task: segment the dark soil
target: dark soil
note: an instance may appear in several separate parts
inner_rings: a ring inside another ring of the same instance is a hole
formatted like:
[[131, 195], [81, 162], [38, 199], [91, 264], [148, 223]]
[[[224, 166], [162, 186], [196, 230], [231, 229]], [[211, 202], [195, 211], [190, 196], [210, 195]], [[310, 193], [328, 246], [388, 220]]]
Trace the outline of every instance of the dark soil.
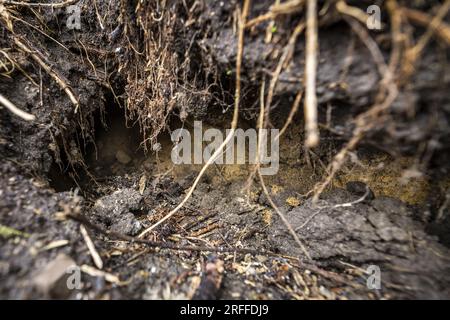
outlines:
[[[204, 127], [229, 128], [233, 100], [237, 46], [234, 13], [240, 1], [168, 1], [163, 9], [156, 1], [145, 1], [138, 11], [135, 1], [81, 1], [81, 31], [66, 29], [66, 8], [44, 8], [14, 7], [14, 14], [29, 24], [14, 20], [14, 31], [34, 46], [77, 94], [80, 104], [78, 111], [53, 79], [32, 58], [14, 45], [13, 36], [2, 19], [0, 26], [0, 48], [20, 65], [7, 77], [0, 74], [0, 93], [24, 110], [37, 116], [35, 122], [24, 121], [4, 108], [0, 109], [0, 288], [0, 298], [115, 299], [450, 299], [449, 136], [450, 114], [448, 48], [434, 38], [425, 49], [408, 84], [402, 90], [382, 122], [370, 131], [336, 178], [333, 185], [315, 206], [307, 193], [326, 176], [324, 167], [351, 136], [354, 118], [373, 104], [379, 83], [378, 69], [366, 47], [332, 8], [320, 22], [320, 54], [317, 91], [322, 138], [321, 144], [308, 159], [304, 149], [303, 112], [299, 112], [280, 143], [280, 173], [266, 179], [270, 194], [305, 245], [313, 261], [307, 259], [269, 203], [256, 179], [248, 186], [251, 166], [211, 166], [185, 207], [171, 219], [148, 234], [146, 239], [185, 246], [189, 245], [255, 249], [260, 253], [179, 251], [119, 240], [88, 228], [88, 232], [103, 262], [102, 274], [91, 272], [95, 265], [78, 222], [69, 217], [79, 213], [103, 229], [133, 237], [162, 218], [181, 201], [202, 166], [196, 165], [172, 166], [170, 132], [182, 126], [191, 128], [194, 120], [204, 120]], [[298, 11], [278, 19], [270, 42], [264, 41], [269, 20], [246, 32], [243, 63], [241, 127], [254, 127], [259, 108], [260, 80], [271, 76], [288, 37], [304, 13]], [[270, 115], [271, 126], [282, 127], [298, 90], [303, 88], [305, 39], [303, 35], [298, 38], [292, 58], [281, 73]], [[81, 288], [72, 291], [51, 278], [51, 267], [67, 264], [81, 267]], [[368, 289], [366, 269], [373, 264], [381, 269], [381, 290]], [[370, 32], [388, 59], [390, 50], [389, 32]], [[254, 1], [250, 18], [266, 13], [273, 1]], [[439, 1], [416, 2], [414, 8], [434, 16]], [[424, 33], [424, 28], [409, 30], [415, 38]], [[362, 9], [373, 3], [357, 2]]]

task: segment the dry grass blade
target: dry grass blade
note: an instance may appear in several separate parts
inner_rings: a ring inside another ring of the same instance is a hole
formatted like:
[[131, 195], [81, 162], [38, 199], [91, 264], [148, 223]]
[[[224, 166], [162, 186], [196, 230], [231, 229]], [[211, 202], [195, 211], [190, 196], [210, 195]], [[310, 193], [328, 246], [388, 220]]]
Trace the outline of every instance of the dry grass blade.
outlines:
[[351, 6], [350, 6], [343, 0], [339, 0], [336, 4], [336, 8], [338, 12], [345, 14], [354, 18], [364, 24], [366, 24], [367, 20], [369, 16], [363, 11], [357, 7]]

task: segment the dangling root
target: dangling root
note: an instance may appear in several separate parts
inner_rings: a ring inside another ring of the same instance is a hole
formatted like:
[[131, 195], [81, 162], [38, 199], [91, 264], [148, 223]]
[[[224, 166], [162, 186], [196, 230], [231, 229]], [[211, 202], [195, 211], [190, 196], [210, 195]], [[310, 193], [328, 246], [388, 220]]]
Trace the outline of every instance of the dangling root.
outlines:
[[[262, 121], [270, 122], [270, 110], [275, 89], [282, 70], [288, 61], [294, 50], [295, 44], [298, 37], [303, 31], [305, 28], [305, 23], [301, 20], [297, 25], [291, 35], [286, 46], [284, 47], [283, 52], [273, 73], [269, 84], [269, 88], [265, 104], [268, 108], [264, 108], [264, 94], [265, 78], [262, 82], [260, 101], [262, 113], [266, 109], [265, 115], [259, 115], [259, 119]], [[283, 127], [275, 138], [277, 141], [285, 131], [292, 121], [294, 116], [298, 110], [301, 99], [303, 95], [303, 91], [299, 91], [294, 101], [287, 119]], [[259, 157], [257, 154], [256, 164], [248, 177], [245, 189], [249, 191], [254, 177], [259, 167], [259, 163], [258, 161]], [[264, 125], [263, 123], [259, 127], [263, 129]]]
[[[394, 24], [392, 29], [393, 47], [390, 58], [389, 66], [386, 65], [382, 54], [377, 44], [370, 36], [365, 29], [355, 21], [345, 17], [344, 19], [348, 22], [352, 29], [366, 46], [371, 54], [378, 67], [378, 70], [383, 79], [380, 82], [380, 89], [377, 97], [379, 102], [374, 105], [369, 110], [358, 116], [355, 120], [356, 127], [353, 131], [352, 137], [348, 143], [336, 154], [328, 168], [328, 174], [324, 181], [320, 183], [316, 186], [314, 191], [313, 202], [317, 203], [320, 195], [332, 181], [335, 175], [343, 165], [349, 152], [355, 149], [366, 133], [373, 129], [381, 115], [389, 108], [396, 98], [398, 94], [398, 89], [393, 76], [401, 60], [400, 45], [400, 21], [395, 17], [390, 17]], [[414, 69], [414, 63], [420, 55], [433, 34], [438, 31], [443, 18], [450, 9], [450, 0], [447, 0], [438, 10], [439, 13], [428, 23], [428, 29], [415, 46], [406, 50], [403, 57], [406, 62], [403, 66], [402, 76], [408, 78]], [[387, 6], [392, 16], [398, 11], [396, 1], [389, 1]], [[349, 11], [350, 6], [341, 7], [339, 11], [343, 14], [355, 18]]]
[[[270, 204], [275, 211], [278, 215], [290, 233], [305, 255], [309, 260], [313, 260], [310, 255], [300, 239], [289, 222], [273, 201], [268, 191], [262, 175], [260, 169], [260, 159], [262, 143], [261, 132], [267, 122], [267, 112], [265, 112], [264, 99], [264, 89], [265, 79], [263, 79], [261, 87], [260, 96], [260, 110], [257, 127], [258, 127], [258, 144], [256, 156], [256, 163], [255, 167], [250, 176], [248, 181], [251, 181], [256, 172], [258, 174], [259, 180], [265, 194]], [[299, 106], [302, 95], [302, 91], [299, 91], [291, 109], [291, 111], [282, 131], [274, 138], [279, 140], [279, 138], [289, 125], [295, 113]]]
[[[433, 18], [428, 15], [428, 14], [421, 12], [417, 10], [406, 8], [401, 8], [401, 13], [409, 20], [414, 23], [418, 25], [427, 27], [431, 25]], [[450, 45], [450, 26], [444, 22], [440, 20], [440, 24], [437, 26], [435, 31], [437, 36], [448, 46]]]
[[298, 23], [288, 41], [288, 43], [285, 47], [274, 72], [271, 80], [269, 86], [268, 94], [266, 100], [266, 121], [269, 121], [269, 115], [271, 108], [272, 101], [275, 89], [278, 82], [279, 76], [283, 68], [286, 64], [289, 58], [292, 54], [294, 50], [295, 44], [298, 37], [303, 31], [305, 28], [305, 23], [302, 21]]
[[332, 181], [337, 172], [341, 169], [350, 151], [354, 150], [365, 135], [369, 131], [375, 126], [380, 115], [389, 108], [398, 95], [398, 88], [394, 82], [392, 69], [396, 66], [393, 63], [389, 69], [379, 48], [376, 43], [369, 35], [366, 30], [353, 20], [344, 19], [349, 23], [353, 30], [367, 47], [378, 67], [379, 72], [382, 77], [380, 84], [380, 89], [377, 97], [383, 100], [374, 105], [367, 111], [358, 116], [355, 120], [356, 125], [351, 138], [347, 144], [336, 154], [327, 169], [328, 174], [324, 181], [318, 184], [315, 188], [313, 199], [313, 203], [317, 203], [319, 197], [325, 189]]
[[415, 46], [411, 48], [409, 48], [405, 54], [406, 61], [408, 62], [404, 67], [402, 71], [407, 79], [414, 71], [416, 62], [421, 55], [424, 49], [433, 35], [438, 31], [442, 21], [447, 14], [450, 9], [450, 0], [447, 0], [438, 10], [438, 14], [431, 20], [425, 33], [419, 40]]

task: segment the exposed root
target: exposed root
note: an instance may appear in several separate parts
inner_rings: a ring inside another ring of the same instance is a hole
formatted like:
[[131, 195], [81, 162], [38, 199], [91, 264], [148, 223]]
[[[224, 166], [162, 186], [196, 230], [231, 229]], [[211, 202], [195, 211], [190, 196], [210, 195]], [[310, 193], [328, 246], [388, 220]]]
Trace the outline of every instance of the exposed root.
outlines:
[[60, 87], [67, 95], [75, 107], [74, 113], [76, 113], [78, 109], [80, 104], [78, 99], [75, 95], [70, 87], [60, 74], [46, 63], [45, 63], [43, 58], [39, 56], [39, 51], [31, 49], [31, 47], [24, 42], [16, 35], [14, 31], [12, 22], [11, 17], [7, 9], [0, 3], [0, 15], [5, 25], [6, 29], [10, 32], [14, 42], [21, 50], [29, 54], [35, 62], [39, 64], [57, 83]]
[[245, 26], [246, 28], [250, 28], [263, 22], [271, 19], [275, 19], [278, 15], [290, 14], [294, 13], [303, 9], [304, 5], [304, 0], [292, 0], [281, 3], [276, 3], [270, 7], [270, 9], [268, 12], [248, 21]]
[[[366, 30], [354, 21], [346, 18], [345, 19], [369, 50], [378, 67], [382, 79], [380, 82], [380, 89], [377, 98], [378, 102], [367, 111], [357, 117], [355, 120], [356, 127], [353, 131], [352, 137], [346, 145], [336, 154], [328, 168], [328, 174], [324, 181], [316, 185], [312, 202], [317, 203], [320, 195], [332, 181], [335, 175], [343, 165], [349, 152], [355, 149], [366, 133], [373, 129], [382, 113], [387, 110], [397, 97], [398, 91], [393, 75], [401, 59], [401, 44], [402, 38], [400, 28], [401, 23], [400, 19], [397, 15], [398, 8], [395, 1], [389, 1], [388, 6], [391, 16], [392, 24], [392, 30], [393, 46], [388, 67], [384, 61], [383, 55], [375, 42], [369, 35]], [[406, 50], [404, 57], [406, 61], [403, 66], [402, 76], [407, 79], [414, 71], [414, 67], [415, 63], [433, 34], [438, 30], [443, 18], [450, 9], [450, 0], [447, 0], [440, 8], [437, 15], [429, 23], [427, 32], [423, 35], [415, 46]], [[343, 14], [355, 18], [347, 4], [344, 8], [342, 5], [339, 11]]]
[[264, 182], [263, 176], [262, 176], [260, 171], [258, 167], [258, 174], [260, 182], [260, 183], [267, 198], [269, 202], [280, 218], [285, 226], [286, 226], [288, 230], [305, 255], [309, 260], [313, 260], [312, 259], [306, 248], [289, 222], [273, 201], [270, 195]]
[[402, 70], [405, 77], [408, 78], [415, 70], [416, 62], [421, 55], [425, 47], [433, 35], [439, 28], [443, 19], [446, 15], [450, 8], [450, 0], [446, 0], [441, 6], [438, 11], [437, 15], [431, 20], [425, 33], [421, 37], [417, 43], [414, 47], [408, 49], [405, 55], [407, 62]]
[[285, 132], [289, 126], [292, 122], [293, 119], [299, 108], [301, 100], [303, 96], [303, 90], [300, 90], [297, 94], [291, 108], [290, 112], [286, 121], [282, 128], [279, 132], [277, 136], [276, 135], [275, 140], [279, 140], [279, 139]]
[[396, 98], [398, 94], [398, 90], [393, 80], [393, 74], [386, 64], [379, 48], [375, 42], [363, 27], [355, 21], [347, 18], [345, 19], [368, 49], [378, 67], [382, 79], [380, 82], [380, 89], [377, 97], [381, 101], [376, 103], [365, 112], [358, 116], [354, 121], [356, 125], [351, 138], [347, 143], [334, 157], [327, 169], [327, 177], [315, 187], [313, 198], [313, 203], [317, 203], [319, 197], [331, 182], [336, 174], [341, 168], [345, 162], [348, 154], [357, 147], [359, 143], [364, 137], [367, 132], [374, 128], [380, 115], [389, 108]]
[[12, 78], [9, 76], [14, 72], [15, 68], [15, 63], [12, 58], [10, 58], [8, 54], [4, 50], [0, 50], [0, 53], [4, 56], [6, 60], [4, 61], [0, 60], [0, 71], [1, 69], [4, 70], [0, 72], [1, 75], [8, 78]]
[[[428, 27], [431, 25], [433, 18], [427, 14], [410, 8], [402, 7], [401, 12], [407, 19], [416, 24], [424, 27]], [[450, 44], [450, 27], [446, 22], [440, 21], [439, 25], [435, 29], [436, 34], [448, 47]]]
[[80, 0], [69, 0], [58, 3], [49, 3], [29, 2], [22, 2], [16, 1], [4, 0], [3, 3], [7, 5], [25, 6], [30, 7], [49, 7], [54, 9], [58, 8], [62, 8], [73, 4], [79, 1]]
[[9, 110], [14, 114], [23, 119], [27, 121], [33, 121], [35, 120], [35, 116], [24, 111], [18, 108], [11, 102], [1, 94], [0, 95], [0, 104], [7, 108]]
[[363, 24], [366, 24], [366, 22], [369, 16], [363, 11], [360, 8], [348, 5], [344, 0], [339, 0], [336, 4], [336, 8], [339, 13], [345, 14], [354, 18]]
[[35, 51], [31, 50], [26, 44], [21, 41], [16, 37], [14, 37], [15, 44], [25, 52], [30, 54], [34, 61], [40, 65], [54, 80], [59, 86], [67, 95], [74, 106], [75, 107], [74, 112], [75, 114], [78, 111], [80, 104], [77, 98], [70, 87], [60, 74], [51, 67], [44, 62], [38, 55]]
[[[261, 134], [263, 129], [266, 122], [264, 119], [267, 114], [264, 109], [265, 109], [264, 102], [264, 85], [265, 81], [263, 81], [261, 86], [260, 105], [260, 111], [258, 121], [258, 146], [256, 156], [257, 159], [255, 167], [248, 181], [251, 182], [255, 172], [258, 174], [259, 180], [265, 194], [269, 202], [272, 207], [276, 212], [290, 233], [305, 255], [309, 260], [313, 260], [312, 259], [307, 250], [289, 222], [273, 201], [268, 191], [266, 186], [262, 175], [260, 169], [260, 158], [261, 154], [262, 142]], [[283, 128], [285, 130], [289, 125], [301, 100], [302, 92], [300, 91], [297, 95], [290, 113], [290, 115]], [[280, 132], [275, 139], [279, 139], [282, 132]]]
[[[249, 176], [245, 187], [246, 193], [247, 195], [250, 194], [250, 190], [253, 183], [253, 180], [260, 167], [260, 156], [261, 144], [260, 133], [258, 130], [258, 144], [255, 157], [255, 163]], [[264, 104], [265, 88], [265, 75], [261, 82], [260, 97], [259, 102], [260, 100], [260, 110], [259, 115], [257, 121], [257, 128], [261, 129], [264, 128], [265, 110]]]

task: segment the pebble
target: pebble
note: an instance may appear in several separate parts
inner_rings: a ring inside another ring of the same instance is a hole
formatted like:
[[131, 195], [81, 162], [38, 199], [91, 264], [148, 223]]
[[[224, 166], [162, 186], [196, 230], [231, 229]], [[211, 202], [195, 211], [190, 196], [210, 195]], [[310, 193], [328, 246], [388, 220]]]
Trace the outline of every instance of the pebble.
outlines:
[[68, 272], [76, 268], [76, 263], [68, 256], [64, 254], [59, 254], [56, 258], [48, 263], [37, 275], [34, 280], [34, 285], [37, 290], [47, 298], [65, 299], [69, 297], [72, 291], [68, 287], [67, 283], [68, 277], [74, 272]]

